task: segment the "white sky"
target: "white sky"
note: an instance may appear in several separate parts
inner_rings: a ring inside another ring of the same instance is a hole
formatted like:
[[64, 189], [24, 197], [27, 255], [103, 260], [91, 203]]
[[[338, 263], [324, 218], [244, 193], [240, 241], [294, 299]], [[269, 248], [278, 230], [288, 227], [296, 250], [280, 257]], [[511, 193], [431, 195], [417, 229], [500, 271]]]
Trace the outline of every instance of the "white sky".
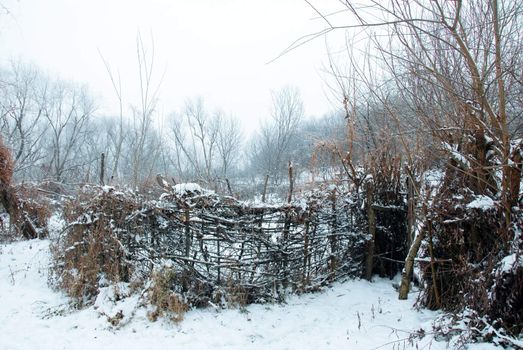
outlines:
[[[77, 0], [2, 0], [2, 4], [9, 8], [12, 14], [0, 16], [0, 46], [3, 62], [13, 57], [34, 63], [52, 74], [56, 74], [66, 79], [88, 84], [98, 101], [101, 113], [116, 112], [117, 102], [98, 50], [102, 53], [113, 69], [119, 69], [122, 78], [123, 92], [126, 105], [135, 102], [138, 92], [138, 73], [136, 51], [136, 38], [139, 30], [147, 47], [151, 47], [151, 32], [155, 42], [156, 83], [165, 71], [160, 95], [160, 110], [165, 114], [180, 108], [187, 97], [203, 96], [208, 109], [220, 108], [241, 118], [246, 129], [251, 130], [256, 127], [256, 121], [268, 116], [271, 103], [270, 91], [288, 85], [297, 86], [301, 91], [307, 115], [321, 115], [332, 109], [323, 82], [322, 65], [327, 62], [325, 41], [320, 38], [288, 54], [272, 63], [266, 64], [295, 40], [302, 36], [324, 28], [324, 23], [304, 0]], [[329, 3], [335, 6], [336, 0], [322, 0], [322, 7]]]

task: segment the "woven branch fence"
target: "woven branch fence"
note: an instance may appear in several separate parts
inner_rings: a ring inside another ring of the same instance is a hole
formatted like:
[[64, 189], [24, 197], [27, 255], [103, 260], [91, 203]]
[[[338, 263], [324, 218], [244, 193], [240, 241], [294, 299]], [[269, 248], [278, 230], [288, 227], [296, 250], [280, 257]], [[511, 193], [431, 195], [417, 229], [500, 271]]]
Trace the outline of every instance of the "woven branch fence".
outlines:
[[240, 295], [242, 303], [249, 303], [283, 299], [286, 290], [301, 292], [311, 290], [344, 276], [361, 276], [367, 238], [365, 231], [366, 223], [361, 220], [362, 204], [338, 195], [336, 190], [313, 192], [301, 201], [283, 205], [249, 204], [201, 190], [174, 191], [164, 195], [157, 201], [143, 202], [137, 197], [113, 190], [101, 191], [96, 196], [86, 195], [87, 201], [71, 204], [66, 216], [73, 219], [55, 246], [55, 254], [58, 258], [57, 270], [60, 281], [66, 287], [91, 284], [90, 289], [84, 286], [72, 294], [85, 298], [87, 294], [94, 294], [101, 275], [114, 281], [148, 280], [155, 269], [166, 268], [176, 273], [170, 289], [183, 296], [191, 305], [204, 306], [230, 293]]

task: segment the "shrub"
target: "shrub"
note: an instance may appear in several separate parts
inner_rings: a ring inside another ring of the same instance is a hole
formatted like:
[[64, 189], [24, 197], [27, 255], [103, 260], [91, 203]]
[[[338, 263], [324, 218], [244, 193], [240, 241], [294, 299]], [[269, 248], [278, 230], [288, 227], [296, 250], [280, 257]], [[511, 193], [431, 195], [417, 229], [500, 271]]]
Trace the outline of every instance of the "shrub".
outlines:
[[119, 238], [116, 223], [122, 223], [130, 209], [135, 208], [137, 204], [134, 198], [118, 193], [103, 192], [86, 204], [82, 202], [82, 196], [77, 200], [73, 200], [66, 204], [64, 211], [65, 219], [70, 222], [63, 234], [51, 245], [51, 250], [54, 257], [54, 263], [52, 267], [52, 275], [57, 286], [78, 301], [80, 305], [91, 303], [98, 292], [99, 283], [102, 276], [111, 283], [124, 282], [131, 282], [132, 266], [126, 259], [126, 251]]

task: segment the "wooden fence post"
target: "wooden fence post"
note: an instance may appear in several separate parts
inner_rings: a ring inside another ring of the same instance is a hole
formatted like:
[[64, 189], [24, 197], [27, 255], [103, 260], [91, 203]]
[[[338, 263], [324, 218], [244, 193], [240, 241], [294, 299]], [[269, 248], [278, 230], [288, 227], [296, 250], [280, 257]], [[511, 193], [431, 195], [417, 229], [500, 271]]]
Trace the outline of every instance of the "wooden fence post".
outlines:
[[185, 209], [185, 257], [190, 258], [191, 236], [190, 238], [190, 210], [188, 206]]
[[220, 285], [221, 279], [221, 267], [220, 269], [221, 260], [220, 253], [221, 255], [220, 246], [221, 237], [220, 230], [221, 230], [218, 226], [217, 231], [217, 285]]
[[289, 183], [289, 191], [287, 201], [289, 204], [292, 200], [292, 197], [294, 184], [293, 171], [293, 166], [291, 161], [289, 161], [288, 165]]
[[289, 237], [291, 222], [290, 208], [287, 208], [285, 214], [285, 218], [283, 230], [281, 243], [282, 263], [283, 277], [282, 281], [282, 285], [285, 289], [288, 285], [288, 278], [289, 274], [288, 263], [288, 248], [287, 250], [288, 245]]
[[428, 224], [429, 245], [428, 245], [431, 262], [430, 262], [432, 282], [432, 285], [435, 298], [436, 306], [439, 309], [441, 305], [441, 300], [437, 282], [437, 277], [436, 272], [435, 261], [433, 251], [432, 223], [429, 219]]
[[309, 284], [309, 275], [307, 267], [307, 263], [309, 254], [309, 238], [310, 218], [310, 208], [306, 219], [305, 224], [304, 243], [303, 256], [303, 282], [302, 282], [304, 286]]
[[103, 153], [101, 153], [101, 157], [100, 172], [100, 183], [102, 186], [105, 185], [104, 181], [105, 173], [105, 154]]
[[233, 197], [233, 194], [229, 179], [227, 178], [225, 179], [228, 192], [231, 197]]
[[376, 218], [375, 211], [373, 207], [374, 199], [373, 183], [367, 182], [366, 190], [367, 194], [367, 206], [368, 226], [368, 230], [371, 237], [368, 243], [367, 249], [367, 253], [365, 267], [365, 278], [370, 281], [372, 277], [373, 265], [373, 259], [375, 247], [376, 225]]
[[336, 203], [336, 187], [332, 191], [331, 198], [332, 202], [331, 206], [332, 212], [331, 223], [331, 232], [329, 240], [331, 250], [330, 267], [330, 271], [329, 278], [332, 282], [335, 277], [337, 265], [337, 259], [336, 255], [337, 251], [337, 237], [336, 239], [337, 231], [337, 226]]
[[268, 183], [269, 176], [268, 173], [265, 177], [263, 190], [262, 195], [262, 202], [265, 203], [266, 199], [266, 195]]

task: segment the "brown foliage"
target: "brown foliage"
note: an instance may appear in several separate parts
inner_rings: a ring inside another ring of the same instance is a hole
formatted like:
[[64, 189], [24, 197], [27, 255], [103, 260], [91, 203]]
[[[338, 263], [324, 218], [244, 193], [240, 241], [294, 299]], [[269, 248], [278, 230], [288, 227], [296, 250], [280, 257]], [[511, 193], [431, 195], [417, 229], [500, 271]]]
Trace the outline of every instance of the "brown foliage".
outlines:
[[509, 271], [500, 273], [495, 282], [491, 290], [492, 294], [492, 302], [489, 311], [490, 316], [495, 320], [501, 320], [507, 328], [508, 331], [513, 334], [521, 334], [523, 331], [523, 267], [520, 265]]
[[116, 233], [112, 228], [111, 222], [118, 222], [122, 225], [126, 214], [136, 206], [136, 202], [131, 198], [109, 193], [102, 193], [86, 206], [80, 199], [67, 203], [64, 210], [65, 219], [71, 223], [66, 230], [66, 234], [59, 238], [51, 247], [55, 263], [52, 270], [58, 287], [72, 297], [76, 298], [81, 304], [85, 302], [89, 303], [98, 293], [99, 282], [102, 277], [111, 282], [130, 282], [131, 266], [125, 261], [125, 251]]
[[48, 221], [52, 214], [52, 210], [53, 206], [51, 201], [48, 197], [44, 195], [35, 187], [26, 185], [16, 186], [16, 192], [19, 199], [19, 206], [22, 213], [24, 213], [26, 220], [30, 221], [31, 223], [38, 232], [38, 236], [41, 238], [47, 237], [48, 233], [48, 229], [47, 227]]
[[0, 137], [0, 185], [5, 186], [9, 186], [11, 183], [13, 172], [14, 164], [9, 150], [4, 144]]
[[10, 216], [11, 223], [25, 238], [30, 239], [38, 237], [38, 232], [30, 218], [21, 206], [15, 189], [11, 185], [14, 164], [9, 151], [0, 138], [0, 201]]

